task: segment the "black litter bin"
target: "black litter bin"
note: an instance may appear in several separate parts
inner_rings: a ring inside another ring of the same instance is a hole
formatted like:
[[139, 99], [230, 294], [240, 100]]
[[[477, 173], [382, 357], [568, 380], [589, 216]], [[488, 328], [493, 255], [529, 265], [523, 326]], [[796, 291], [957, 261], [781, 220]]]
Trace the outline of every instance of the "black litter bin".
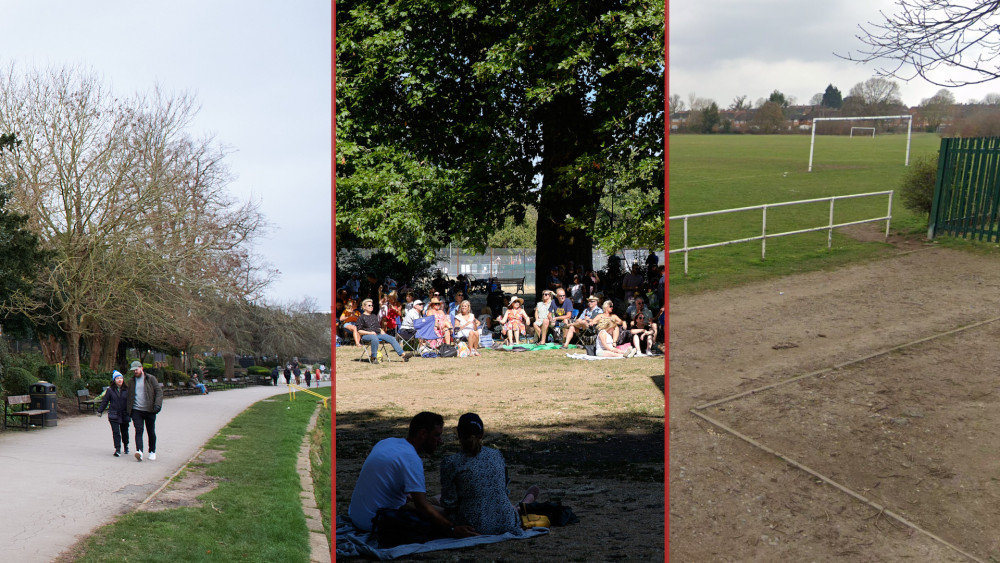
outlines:
[[48, 427], [57, 425], [57, 404], [56, 387], [54, 384], [44, 381], [39, 381], [29, 387], [30, 403], [30, 408], [50, 411], [44, 414], [31, 417], [31, 423], [37, 426], [43, 426]]

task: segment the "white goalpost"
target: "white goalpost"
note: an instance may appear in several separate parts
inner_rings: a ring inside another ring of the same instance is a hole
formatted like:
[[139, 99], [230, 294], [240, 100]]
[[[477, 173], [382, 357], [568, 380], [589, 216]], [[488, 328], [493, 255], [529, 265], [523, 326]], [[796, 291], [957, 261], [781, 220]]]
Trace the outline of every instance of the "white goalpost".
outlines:
[[849, 137], [852, 138], [855, 136], [855, 130], [863, 130], [865, 131], [870, 130], [871, 134], [870, 136], [873, 138], [875, 137], [876, 127], [869, 127], [851, 126]]
[[[904, 165], [908, 167], [909, 161], [912, 132], [912, 115], [896, 115], [894, 116], [878, 116], [856, 117], [841, 117], [819, 118], [814, 119], [812, 125], [808, 172], [812, 172], [816, 130], [817, 123], [821, 121], [862, 121], [879, 120], [902, 119], [907, 120], [907, 139]], [[874, 128], [872, 128], [872, 137], [874, 137]], [[852, 138], [854, 128], [852, 126]]]

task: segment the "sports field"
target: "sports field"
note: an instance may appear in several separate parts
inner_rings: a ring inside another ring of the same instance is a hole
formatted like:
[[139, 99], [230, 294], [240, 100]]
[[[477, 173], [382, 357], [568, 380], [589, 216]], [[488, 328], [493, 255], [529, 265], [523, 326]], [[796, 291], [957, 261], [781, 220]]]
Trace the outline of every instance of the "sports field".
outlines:
[[[669, 470], [670, 556], [685, 561], [1000, 561], [998, 497], [996, 466], [996, 340], [1000, 335], [1000, 245], [921, 240], [925, 219], [894, 205], [892, 227], [917, 236], [892, 235], [886, 245], [875, 226], [850, 227], [835, 236], [832, 252], [826, 250], [826, 233], [769, 241], [767, 261], [760, 260], [760, 242], [691, 254], [692, 274], [685, 277], [679, 258], [670, 261]], [[687, 137], [671, 138], [671, 215], [766, 203], [899, 188], [905, 138], [862, 139], [818, 138], [814, 172], [807, 173], [809, 137]], [[759, 235], [760, 212], [749, 218], [702, 226], [699, 236], [723, 240], [742, 228]], [[805, 228], [808, 221], [828, 221], [828, 207], [767, 219], [769, 228]], [[912, 157], [935, 152], [937, 137], [915, 136]], [[837, 222], [865, 212], [864, 208], [838, 209]], [[885, 214], [882, 202], [869, 214]]]
[[[677, 135], [670, 137], [669, 204], [670, 216], [782, 202], [898, 189], [905, 171], [906, 136], [898, 134], [863, 138], [821, 135], [816, 138], [813, 171], [807, 173], [810, 142], [809, 135]], [[862, 241], [835, 230], [832, 249], [828, 251], [825, 231], [767, 240], [767, 259], [762, 262], [760, 241], [691, 252], [688, 273], [685, 277], [682, 254], [670, 256], [670, 285], [672, 294], [733, 285], [741, 282], [802, 271], [830, 268], [879, 256], [886, 250], [883, 244]], [[761, 235], [761, 210], [689, 220], [689, 245], [704, 244]], [[823, 226], [829, 222], [829, 202], [768, 209], [767, 228], [769, 233]], [[887, 196], [840, 201], [835, 204], [835, 223], [885, 216], [888, 206]], [[897, 196], [893, 206], [892, 231], [923, 231], [927, 221], [902, 207]], [[941, 138], [931, 134], [913, 134], [910, 159], [936, 154]], [[682, 222], [670, 222], [670, 249], [683, 246]], [[871, 231], [885, 228], [884, 222], [865, 226]]]

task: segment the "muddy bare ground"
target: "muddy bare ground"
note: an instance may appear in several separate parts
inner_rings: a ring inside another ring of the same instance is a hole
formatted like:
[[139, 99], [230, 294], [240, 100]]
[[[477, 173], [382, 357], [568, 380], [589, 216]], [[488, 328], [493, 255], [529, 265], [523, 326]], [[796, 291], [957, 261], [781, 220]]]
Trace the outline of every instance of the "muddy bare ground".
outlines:
[[[1000, 258], [909, 243], [891, 258], [829, 272], [803, 274], [728, 290], [671, 299], [669, 406], [669, 468], [670, 556], [676, 561], [1000, 561], [1000, 455], [995, 429], [1000, 423], [999, 320], [858, 361], [873, 354], [1000, 316]], [[838, 368], [699, 411], [771, 449], [771, 454], [690, 413], [691, 408], [740, 393], [843, 364]], [[797, 462], [899, 515], [943, 542], [902, 523], [784, 460]]]
[[543, 490], [542, 500], [559, 499], [576, 513], [581, 522], [564, 527], [553, 527], [547, 536], [462, 549], [424, 554], [403, 560], [442, 561], [662, 561], [664, 557], [664, 430], [663, 357], [590, 362], [567, 359], [560, 350], [518, 353], [486, 351], [478, 358], [423, 359], [372, 366], [356, 361], [357, 347], [338, 348], [336, 402], [336, 513], [345, 515], [353, 487], [365, 456], [378, 440], [391, 436], [403, 437], [410, 417], [423, 409], [438, 412], [446, 418], [445, 444], [424, 464], [429, 494], [440, 493], [438, 468], [442, 457], [459, 450], [454, 430], [459, 415], [471, 411], [481, 414], [486, 426], [486, 445], [502, 450], [510, 472], [512, 497], [519, 497], [529, 485], [538, 484]]

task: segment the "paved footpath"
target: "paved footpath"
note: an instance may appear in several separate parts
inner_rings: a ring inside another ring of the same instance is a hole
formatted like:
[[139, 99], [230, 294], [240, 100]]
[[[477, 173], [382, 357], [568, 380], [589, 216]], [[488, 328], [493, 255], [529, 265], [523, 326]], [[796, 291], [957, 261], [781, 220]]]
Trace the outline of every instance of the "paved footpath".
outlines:
[[[32, 563], [50, 562], [62, 552], [117, 516], [129, 512], [157, 489], [227, 423], [251, 405], [274, 394], [287, 393], [287, 386], [259, 386], [165, 399], [156, 421], [157, 460], [138, 462], [132, 455], [115, 458], [111, 429], [106, 417], [92, 415], [60, 419], [57, 426], [27, 431], [10, 430], [0, 433], [0, 542], [3, 549], [2, 560]], [[130, 426], [130, 447], [134, 446], [133, 430]]]

